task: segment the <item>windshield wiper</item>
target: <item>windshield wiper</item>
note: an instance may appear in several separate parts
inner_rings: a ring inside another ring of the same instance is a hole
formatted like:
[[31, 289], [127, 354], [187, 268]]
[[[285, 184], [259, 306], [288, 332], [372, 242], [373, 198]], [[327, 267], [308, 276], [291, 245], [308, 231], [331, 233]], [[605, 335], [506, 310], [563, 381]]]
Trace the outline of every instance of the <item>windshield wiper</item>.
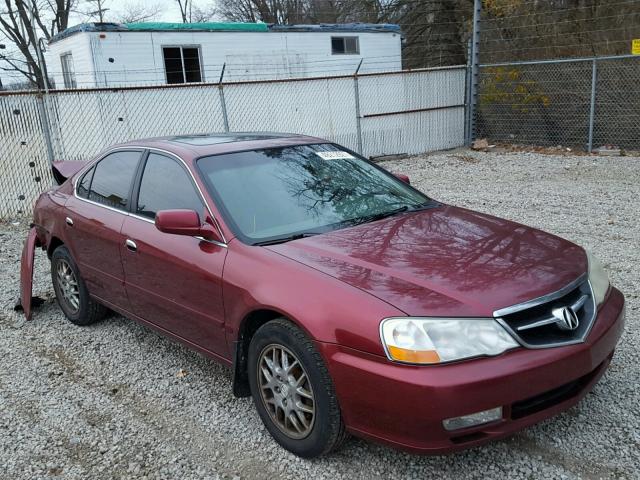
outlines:
[[368, 215], [358, 218], [350, 220], [349, 223], [354, 225], [376, 221], [402, 213], [407, 212], [411, 212], [418, 211], [430, 208], [434, 205], [432, 201], [414, 205], [406, 205], [387, 211], [374, 214]]
[[262, 246], [273, 245], [309, 237], [314, 236], [319, 234], [319, 232], [302, 232], [304, 233], [299, 233], [284, 237], [276, 238], [274, 239], [257, 242], [252, 245], [256, 246]]

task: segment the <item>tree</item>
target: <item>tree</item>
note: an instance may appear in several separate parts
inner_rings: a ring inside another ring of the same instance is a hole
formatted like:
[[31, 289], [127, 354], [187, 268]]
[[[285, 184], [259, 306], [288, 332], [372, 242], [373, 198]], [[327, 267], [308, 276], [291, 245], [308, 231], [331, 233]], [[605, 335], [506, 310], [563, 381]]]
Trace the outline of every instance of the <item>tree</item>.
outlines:
[[89, 5], [75, 13], [81, 14], [85, 21], [112, 22], [123, 23], [133, 23], [154, 20], [159, 16], [163, 9], [162, 4], [142, 1], [132, 2], [127, 2], [120, 8], [107, 8], [112, 0], [79, 0], [84, 2]]
[[192, 4], [192, 0], [176, 0], [179, 7], [182, 20], [183, 23], [191, 23]]
[[193, 4], [193, 0], [175, 0], [179, 8], [181, 17], [183, 23], [198, 23], [211, 21], [218, 13], [218, 9], [215, 4], [211, 3], [201, 6]]
[[69, 17], [76, 0], [4, 0], [4, 4], [0, 8], [0, 43], [8, 43], [6, 51], [0, 52], [0, 70], [17, 72], [23, 76], [34, 86], [40, 88], [44, 88], [44, 74], [41, 68], [36, 49], [39, 38], [50, 39], [53, 35], [66, 29], [68, 25]]
[[129, 3], [124, 5], [122, 9], [116, 12], [113, 16], [114, 21], [121, 23], [132, 23], [150, 21], [156, 20], [162, 11], [163, 7], [159, 4], [135, 3]]
[[105, 0], [84, 0], [89, 4], [93, 5], [89, 11], [84, 12], [82, 13], [92, 19], [97, 19], [100, 23], [104, 22], [104, 15], [109, 9], [104, 7]]
[[398, 0], [387, 13], [387, 21], [399, 24], [405, 37], [403, 53], [404, 68], [416, 68], [430, 66], [453, 65], [466, 64], [467, 44], [470, 34], [473, 0]]
[[333, 22], [339, 21], [341, 1], [332, 0], [219, 0], [220, 13], [225, 18], [232, 21], [259, 22], [282, 24]]
[[213, 5], [206, 5], [201, 7], [199, 6], [193, 6], [191, 15], [190, 23], [198, 23], [211, 21], [218, 13], [217, 8]]
[[304, 23], [336, 23], [355, 22], [378, 23], [395, 23], [400, 25], [405, 38], [403, 56], [405, 67], [412, 68], [437, 65], [464, 64], [466, 60], [467, 43], [471, 21], [473, 0], [219, 0], [220, 14], [228, 20], [283, 24]]

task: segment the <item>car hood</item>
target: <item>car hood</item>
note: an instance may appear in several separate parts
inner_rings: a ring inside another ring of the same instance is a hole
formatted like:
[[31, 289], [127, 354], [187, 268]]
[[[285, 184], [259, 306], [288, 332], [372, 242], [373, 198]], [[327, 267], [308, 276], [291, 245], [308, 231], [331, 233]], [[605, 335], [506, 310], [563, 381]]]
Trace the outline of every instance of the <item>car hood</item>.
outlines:
[[398, 215], [382, 220], [268, 247], [274, 251], [369, 293], [412, 316], [449, 316], [490, 317], [495, 310], [529, 300], [560, 289], [587, 271], [586, 254], [582, 248], [556, 236], [506, 220], [457, 207], [439, 205], [431, 209]]

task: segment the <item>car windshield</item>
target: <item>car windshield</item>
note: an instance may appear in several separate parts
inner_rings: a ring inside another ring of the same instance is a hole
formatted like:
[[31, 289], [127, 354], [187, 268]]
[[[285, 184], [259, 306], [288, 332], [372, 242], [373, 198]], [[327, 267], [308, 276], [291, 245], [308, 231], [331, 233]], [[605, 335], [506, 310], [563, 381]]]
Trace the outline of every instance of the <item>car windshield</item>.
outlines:
[[230, 226], [245, 243], [254, 244], [276, 243], [379, 219], [391, 215], [431, 205], [431, 200], [391, 174], [333, 144], [313, 144], [264, 149], [211, 156], [199, 159], [197, 165], [210, 191]]

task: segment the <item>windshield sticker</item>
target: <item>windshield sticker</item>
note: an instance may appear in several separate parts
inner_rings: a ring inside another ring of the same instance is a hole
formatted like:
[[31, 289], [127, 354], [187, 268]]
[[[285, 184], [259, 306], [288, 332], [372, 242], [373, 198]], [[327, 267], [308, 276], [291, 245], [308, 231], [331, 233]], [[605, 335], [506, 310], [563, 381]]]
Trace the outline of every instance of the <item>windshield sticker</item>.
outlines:
[[314, 152], [324, 160], [351, 159], [355, 157], [348, 152], [340, 151], [321, 151], [319, 152]]

